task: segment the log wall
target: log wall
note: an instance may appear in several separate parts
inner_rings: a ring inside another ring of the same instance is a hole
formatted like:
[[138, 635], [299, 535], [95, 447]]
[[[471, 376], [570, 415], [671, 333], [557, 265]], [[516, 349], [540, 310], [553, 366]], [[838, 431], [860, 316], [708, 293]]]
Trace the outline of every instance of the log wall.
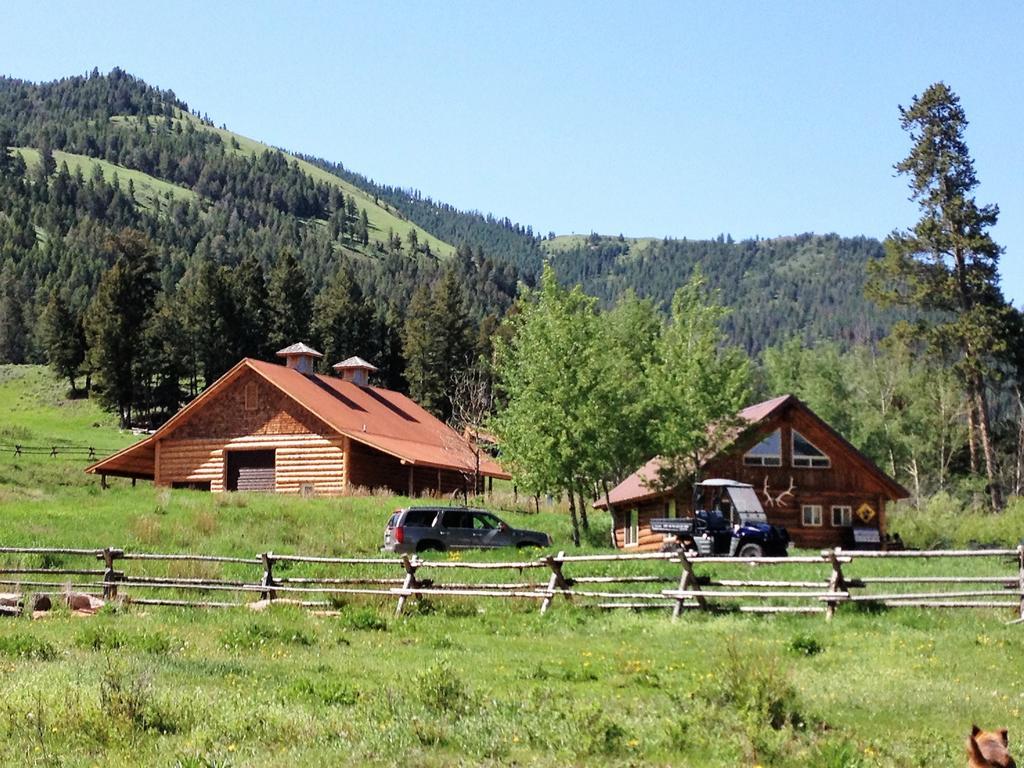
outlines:
[[[399, 459], [353, 440], [350, 445], [348, 469], [348, 481], [350, 485], [370, 489], [385, 488], [398, 495], [427, 496], [434, 497], [443, 496], [462, 491], [467, 481], [461, 472], [404, 464]], [[410, 478], [412, 483], [410, 492]]]

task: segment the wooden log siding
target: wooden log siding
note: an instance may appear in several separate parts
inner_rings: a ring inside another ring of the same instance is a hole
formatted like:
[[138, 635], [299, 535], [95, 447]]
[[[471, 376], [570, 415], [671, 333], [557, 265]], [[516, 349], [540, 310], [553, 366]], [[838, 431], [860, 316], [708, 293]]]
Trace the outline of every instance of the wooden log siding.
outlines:
[[369, 488], [385, 488], [399, 495], [410, 495], [410, 473], [412, 481], [411, 495], [436, 497], [461, 492], [468, 479], [459, 471], [441, 470], [434, 467], [405, 465], [401, 460], [350, 439], [347, 470], [347, 480], [350, 486]]
[[312, 486], [313, 493], [329, 495], [344, 492], [345, 476], [344, 440], [341, 436], [329, 437], [313, 434], [294, 434], [290, 435], [257, 435], [227, 440], [162, 440], [160, 447], [160, 483], [166, 485], [176, 482], [209, 482], [212, 491], [223, 491], [225, 487], [225, 452], [231, 450], [276, 449], [275, 491], [286, 493], [301, 493], [304, 486]]

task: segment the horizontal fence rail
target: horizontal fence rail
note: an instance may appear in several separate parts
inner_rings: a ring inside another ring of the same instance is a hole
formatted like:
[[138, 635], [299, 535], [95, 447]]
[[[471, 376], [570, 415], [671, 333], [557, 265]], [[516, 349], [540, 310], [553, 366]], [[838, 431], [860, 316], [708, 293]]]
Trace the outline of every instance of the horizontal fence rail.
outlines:
[[[872, 610], [902, 607], [1011, 609], [1016, 623], [1024, 623], [1024, 545], [1013, 549], [909, 551], [892, 552], [825, 550], [818, 555], [743, 558], [701, 557], [691, 552], [580, 555], [548, 554], [534, 559], [503, 562], [462, 561], [460, 552], [446, 556], [334, 557], [266, 552], [250, 557], [181, 553], [134, 552], [119, 548], [0, 547], [0, 602], [6, 615], [18, 611], [30, 592], [54, 597], [76, 592], [125, 603], [202, 608], [259, 607], [275, 602], [330, 609], [353, 597], [394, 601], [396, 614], [404, 613], [409, 599], [464, 598], [534, 601], [543, 615], [557, 603], [604, 609], [665, 610], [677, 619], [687, 610], [768, 614], [815, 613], [831, 620], [839, 610]], [[974, 569], [961, 575], [933, 572], [944, 560], [951, 569]], [[878, 573], [880, 563], [901, 569], [901, 575]]]

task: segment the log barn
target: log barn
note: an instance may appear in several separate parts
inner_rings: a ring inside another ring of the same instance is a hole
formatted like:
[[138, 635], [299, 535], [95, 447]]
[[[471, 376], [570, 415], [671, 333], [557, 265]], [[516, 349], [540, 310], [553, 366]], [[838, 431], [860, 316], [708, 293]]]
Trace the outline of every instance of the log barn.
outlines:
[[[149, 480], [158, 486], [215, 491], [267, 491], [307, 495], [341, 495], [357, 489], [384, 489], [407, 496], [442, 496], [471, 488], [478, 458], [467, 440], [402, 393], [369, 385], [374, 366], [358, 357], [334, 365], [337, 377], [315, 374], [316, 360], [323, 355], [301, 343], [277, 352], [286, 362], [282, 365], [244, 358], [147, 438], [86, 468], [86, 473]], [[481, 477], [509, 478], [495, 462], [483, 454], [479, 468]]]
[[[785, 395], [743, 409], [739, 434], [727, 447], [705, 461], [699, 469], [701, 478], [726, 478], [751, 484], [758, 493], [770, 523], [786, 526], [796, 547], [854, 547], [855, 529], [862, 538], [872, 538], [871, 530], [880, 538], [885, 532], [886, 503], [909, 497], [908, 491], [888, 476], [794, 395]], [[664, 491], [654, 488], [660, 461], [655, 457], [609, 492], [616, 547], [633, 550], [658, 550], [665, 536], [650, 532], [650, 519], [689, 515], [692, 505], [692, 489], [686, 486]], [[594, 506], [607, 507], [603, 499]]]

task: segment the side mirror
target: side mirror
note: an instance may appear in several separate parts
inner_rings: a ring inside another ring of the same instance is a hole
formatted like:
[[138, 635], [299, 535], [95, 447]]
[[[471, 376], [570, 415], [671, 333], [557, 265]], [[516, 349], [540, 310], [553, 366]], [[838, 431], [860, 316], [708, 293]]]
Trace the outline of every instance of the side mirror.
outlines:
[[501, 522], [499, 526], [499, 530], [503, 532], [509, 531], [510, 527], [507, 523], [503, 522]]

